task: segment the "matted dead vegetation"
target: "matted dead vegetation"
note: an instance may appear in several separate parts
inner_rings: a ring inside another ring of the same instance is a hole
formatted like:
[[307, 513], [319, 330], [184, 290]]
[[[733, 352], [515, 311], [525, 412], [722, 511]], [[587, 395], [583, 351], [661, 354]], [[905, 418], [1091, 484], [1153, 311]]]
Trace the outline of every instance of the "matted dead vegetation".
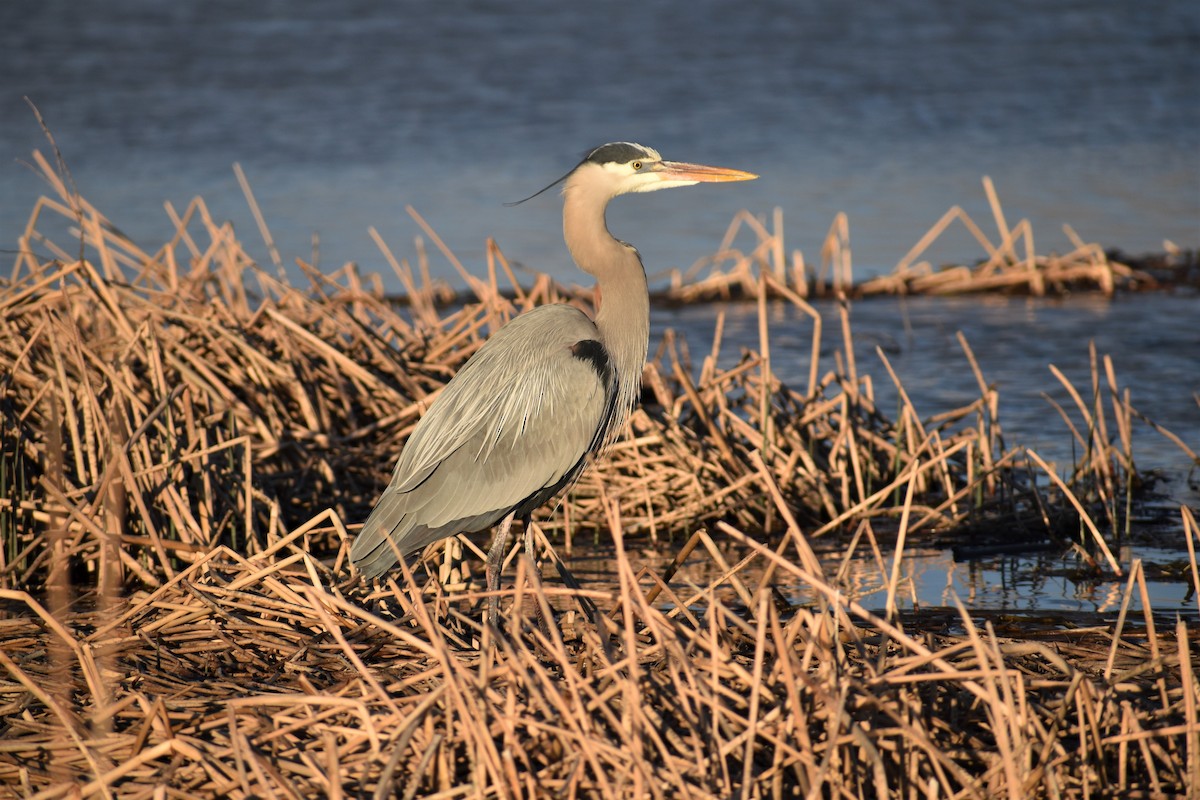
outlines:
[[[1025, 218], [1010, 226], [991, 179], [984, 176], [983, 185], [996, 229], [993, 239], [960, 205], [951, 206], [899, 261], [890, 273], [858, 282], [853, 277], [848, 216], [837, 214], [822, 244], [819, 265], [809, 264], [800, 250], [787, 250], [782, 209], [776, 208], [769, 224], [744, 211], [734, 218], [716, 252], [685, 271], [672, 271], [660, 300], [683, 303], [753, 297], [764, 289], [772, 296], [787, 296], [781, 286], [800, 297], [840, 297], [861, 298], [884, 295], [953, 295], [995, 293], [1036, 296], [1060, 296], [1081, 292], [1113, 293], [1181, 287], [1200, 288], [1200, 254], [1166, 242], [1167, 253], [1135, 258], [1084, 240], [1067, 224], [1062, 229], [1073, 247], [1068, 253], [1043, 255], [1037, 252], [1032, 224]], [[932, 246], [956, 224], [969, 233], [984, 255], [976, 264], [935, 265], [925, 258]], [[734, 247], [745, 229], [753, 239], [751, 247]]]
[[[1093, 385], [1070, 389], [1076, 406], [1062, 411], [1084, 457], [1069, 469], [1003, 443], [996, 393], [961, 342], [981, 391], [976, 403], [933, 419], [920, 417], [879, 351], [875, 353], [903, 401], [894, 421], [876, 407], [873, 381], [857, 360], [847, 305], [830, 324], [787, 284], [760, 270], [755, 297], [784, 296], [812, 319], [812, 367], [803, 387], [785, 387], [771, 371], [769, 315], [760, 313], [760, 347], [731, 369], [720, 368], [721, 324], [698, 363], [670, 337], [661, 344], [630, 432], [535, 529], [548, 564], [545, 580], [520, 556], [509, 563], [504, 631], [480, 629], [479, 543], [463, 539], [376, 589], [361, 586], [346, 568], [347, 522], [362, 520], [424, 405], [494, 328], [529, 305], [554, 300], [589, 305], [590, 296], [542, 280], [519, 288], [500, 251], [489, 247], [488, 280], [468, 279], [476, 301], [444, 311], [430, 282], [394, 261], [413, 303], [401, 311], [351, 265], [326, 274], [304, 265], [306, 288], [259, 269], [199, 199], [176, 215], [177, 235], [156, 253], [141, 252], [41, 161], [58, 198], [39, 202], [0, 297], [0, 601], [0, 783], [14, 794], [42, 796], [659, 797], [1151, 797], [1197, 789], [1200, 773], [1194, 631], [1153, 615], [1139, 562], [1118, 564], [1107, 535], [1125, 524], [1137, 490], [1130, 430], [1139, 418], [1108, 359], [1094, 354]], [[952, 626], [920, 631], [898, 609], [900, 555], [914, 536], [967, 528], [1045, 539], [1071, 533], [1082, 556], [1126, 579], [1125, 604], [1116, 619], [1047, 640], [1004, 637], [961, 607]], [[857, 604], [854, 587], [810, 550], [810, 539], [832, 531], [854, 534], [849, 548], [893, 549], [879, 560], [887, 607], [874, 612]], [[555, 555], [598, 536], [615, 540], [614, 582], [579, 586]], [[625, 539], [635, 537], [676, 557], [666, 574], [653, 573], [626, 556]], [[674, 567], [701, 554], [719, 563], [720, 577], [702, 586], [673, 579]], [[809, 585], [816, 600], [799, 605], [780, 587]], [[534, 624], [537, 603], [558, 616], [547, 634]], [[1196, 522], [1186, 508], [1179, 518], [1191, 552]]]

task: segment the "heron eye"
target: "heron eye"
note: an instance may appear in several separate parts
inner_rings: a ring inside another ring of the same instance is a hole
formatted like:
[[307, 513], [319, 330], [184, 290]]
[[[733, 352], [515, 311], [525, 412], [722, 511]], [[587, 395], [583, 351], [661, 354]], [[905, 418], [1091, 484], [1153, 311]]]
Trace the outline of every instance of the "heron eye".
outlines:
[[642, 162], [638, 161], [634, 161], [631, 166], [633, 170], [638, 171], [642, 169]]

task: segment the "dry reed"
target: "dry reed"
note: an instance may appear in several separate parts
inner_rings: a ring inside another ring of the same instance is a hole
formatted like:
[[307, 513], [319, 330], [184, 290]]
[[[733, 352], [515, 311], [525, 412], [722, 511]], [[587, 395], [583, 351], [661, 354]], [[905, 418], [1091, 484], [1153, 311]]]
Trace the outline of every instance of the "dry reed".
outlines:
[[[590, 302], [544, 278], [522, 290], [497, 247], [489, 246], [488, 280], [470, 279], [475, 302], [444, 313], [426, 268], [391, 259], [413, 302], [403, 314], [352, 264], [325, 275], [301, 263], [310, 285], [301, 289], [258, 269], [200, 199], [176, 215], [177, 235], [154, 254], [138, 250], [41, 159], [38, 163], [59, 197], [38, 202], [0, 296], [0, 608], [0, 787], [22, 796], [441, 797], [1152, 797], [1197, 790], [1200, 780], [1195, 633], [1183, 620], [1166, 628], [1150, 609], [1141, 563], [1117, 564], [1107, 543], [1126, 521], [1137, 482], [1128, 430], [1137, 415], [1108, 361], [1094, 355], [1093, 385], [1080, 392], [1066, 382], [1076, 407], [1062, 410], [1085, 455], [1069, 473], [1003, 444], [995, 396], [963, 340], [964, 360], [980, 382], [977, 402], [933, 419], [921, 417], [881, 357], [902, 401], [895, 421], [878, 410], [872, 380], [857, 360], [847, 307], [840, 308], [833, 349], [822, 319], [781, 272], [762, 270], [748, 289], [791, 301], [813, 321], [813, 359], [806, 386], [785, 387], [770, 368], [768, 315], [760, 314], [761, 348], [730, 369], [720, 368], [721, 331], [698, 366], [670, 336], [646, 372], [643, 404], [620, 442], [535, 529], [542, 555], [560, 569], [561, 582], [514, 555], [503, 632], [479, 627], [478, 541], [460, 539], [370, 591], [346, 571], [347, 520], [361, 520], [422, 408], [495, 326], [537, 302]], [[944, 627], [924, 630], [896, 604], [904, 543], [933, 530], [1012, 531], [1019, 526], [1037, 537], [1089, 534], [1074, 546], [1103, 568], [1128, 571], [1119, 618], [1052, 638], [1012, 637], [960, 605]], [[842, 574], [812, 552], [816, 536], [853, 530], [849, 551], [895, 536], [895, 557], [879, 574], [889, 600], [882, 613], [863, 607]], [[615, 542], [612, 582], [581, 586], [557, 557], [591, 536]], [[676, 557], [660, 575], [626, 555], [632, 537]], [[700, 584], [673, 579], [676, 568], [693, 558], [713, 559], [719, 575]], [[844, 223], [830, 252], [849, 281]], [[815, 600], [798, 605], [786, 586], [808, 585]], [[558, 619], [545, 633], [534, 624], [536, 605]], [[1198, 532], [1187, 508], [1180, 519], [1190, 549]], [[64, 219], [66, 240], [45, 233]]]
[[[689, 270], [669, 272], [669, 287], [661, 294], [660, 301], [683, 303], [756, 297], [768, 275], [767, 292], [783, 297], [783, 287], [800, 297], [867, 297], [883, 295], [955, 295], [981, 293], [1051, 296], [1090, 291], [1111, 295], [1118, 291], [1139, 291], [1180, 286], [1200, 287], [1200, 254], [1165, 243], [1166, 253], [1135, 258], [1083, 240], [1068, 224], [1062, 227], [1073, 248], [1065, 254], [1039, 255], [1036, 250], [1032, 224], [1024, 218], [1010, 228], [991, 179], [984, 176], [983, 185], [997, 230], [993, 240], [961, 206], [953, 206], [927, 231], [889, 273], [860, 282], [854, 281], [849, 242], [849, 223], [845, 214], [838, 214], [822, 244], [820, 267], [813, 267], [798, 249], [787, 250], [782, 211], [776, 207], [770, 227], [745, 211], [734, 217], [715, 254], [695, 262]], [[922, 257], [958, 222], [980, 246], [984, 256], [976, 263], [935, 266]], [[749, 237], [750, 245], [734, 246]]]

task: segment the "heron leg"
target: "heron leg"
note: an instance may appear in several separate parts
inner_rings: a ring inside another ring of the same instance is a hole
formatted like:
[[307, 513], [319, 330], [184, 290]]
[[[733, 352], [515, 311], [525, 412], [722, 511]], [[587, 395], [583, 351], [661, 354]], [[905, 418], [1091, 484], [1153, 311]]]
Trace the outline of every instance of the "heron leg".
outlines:
[[494, 535], [493, 541], [487, 557], [486, 574], [487, 589], [491, 594], [488, 599], [488, 607], [487, 622], [495, 626], [498, 622], [498, 605], [499, 599], [496, 593], [499, 591], [501, 574], [504, 558], [506, 554], [508, 537], [515, 513], [510, 513], [504, 517]]
[[[524, 529], [525, 551], [530, 565], [530, 569], [537, 573], [539, 586], [541, 581], [541, 573], [536, 556], [536, 549], [534, 545], [534, 535], [530, 519], [526, 517]], [[549, 622], [555, 618], [553, 609], [550, 610], [550, 620], [544, 615], [541, 598], [536, 598], [535, 608], [538, 625], [543, 634], [549, 637], [550, 633]]]

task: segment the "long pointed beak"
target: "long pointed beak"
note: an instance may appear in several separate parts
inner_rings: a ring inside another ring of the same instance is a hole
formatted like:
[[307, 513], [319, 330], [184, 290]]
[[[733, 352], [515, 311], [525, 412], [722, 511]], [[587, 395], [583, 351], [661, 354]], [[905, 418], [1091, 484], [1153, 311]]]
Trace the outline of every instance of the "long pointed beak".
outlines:
[[682, 162], [660, 161], [656, 171], [664, 181], [726, 182], [751, 180], [756, 179], [759, 175], [739, 170]]

